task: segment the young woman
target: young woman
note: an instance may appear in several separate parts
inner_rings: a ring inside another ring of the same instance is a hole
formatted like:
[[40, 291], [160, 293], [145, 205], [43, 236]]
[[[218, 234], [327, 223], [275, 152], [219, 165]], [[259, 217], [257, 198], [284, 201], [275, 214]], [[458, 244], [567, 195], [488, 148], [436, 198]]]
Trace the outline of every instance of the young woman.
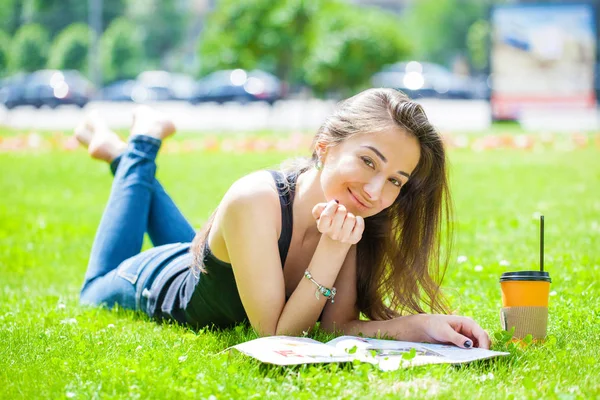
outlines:
[[[259, 335], [301, 335], [319, 321], [324, 330], [353, 335], [385, 335], [400, 340], [455, 344], [461, 347], [489, 348], [489, 336], [471, 318], [449, 315], [440, 294], [438, 277], [446, 263], [441, 260], [440, 243], [443, 219], [449, 224], [449, 199], [443, 142], [419, 105], [392, 89], [369, 89], [341, 103], [315, 135], [312, 158], [297, 161], [281, 171], [259, 171], [241, 178], [229, 188], [204, 230], [197, 235], [155, 177], [155, 159], [162, 142], [176, 130], [170, 121], [146, 106], [136, 109], [128, 145], [120, 140], [96, 114], [89, 115], [74, 132], [79, 141], [87, 146], [91, 157], [109, 162], [114, 176], [112, 190], [93, 245], [81, 297], [82, 303], [130, 308], [141, 311], [158, 320], [172, 320], [195, 327], [209, 326], [226, 327], [248, 320]], [[155, 247], [140, 253], [143, 237], [146, 231]], [[424, 314], [423, 304], [441, 315]]]

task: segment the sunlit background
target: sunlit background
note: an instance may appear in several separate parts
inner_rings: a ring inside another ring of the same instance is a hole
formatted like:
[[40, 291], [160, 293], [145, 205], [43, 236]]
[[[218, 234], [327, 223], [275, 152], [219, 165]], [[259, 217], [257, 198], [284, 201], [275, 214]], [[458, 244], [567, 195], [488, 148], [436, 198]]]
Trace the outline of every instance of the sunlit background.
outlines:
[[15, 128], [70, 129], [87, 109], [98, 108], [115, 127], [128, 125], [131, 108], [140, 103], [150, 103], [171, 113], [181, 128], [194, 131], [315, 130], [338, 101], [369, 87], [398, 88], [422, 103], [434, 123], [444, 131], [484, 131], [497, 121], [513, 121], [525, 130], [592, 131], [598, 130], [597, 96], [599, 92], [597, 10], [600, 0], [584, 3], [573, 1], [391, 0], [243, 0], [0, 0], [0, 124]]

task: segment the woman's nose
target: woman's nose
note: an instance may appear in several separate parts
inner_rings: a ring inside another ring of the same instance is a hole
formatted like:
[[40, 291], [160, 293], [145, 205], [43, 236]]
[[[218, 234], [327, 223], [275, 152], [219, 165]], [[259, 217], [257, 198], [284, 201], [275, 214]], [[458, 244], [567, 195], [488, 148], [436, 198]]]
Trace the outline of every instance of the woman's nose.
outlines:
[[365, 191], [371, 201], [376, 201], [380, 199], [384, 184], [385, 184], [385, 178], [379, 175], [375, 175], [364, 187]]

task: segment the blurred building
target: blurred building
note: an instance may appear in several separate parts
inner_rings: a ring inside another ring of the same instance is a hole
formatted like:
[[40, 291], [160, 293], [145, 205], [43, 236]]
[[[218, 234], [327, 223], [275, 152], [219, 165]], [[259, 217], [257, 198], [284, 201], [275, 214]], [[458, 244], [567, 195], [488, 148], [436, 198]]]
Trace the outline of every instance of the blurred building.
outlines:
[[598, 27], [599, 21], [598, 8], [600, 1], [596, 0], [585, 2], [573, 0], [554, 1], [550, 0], [540, 1], [521, 0], [499, 3], [491, 9], [490, 16], [491, 33], [490, 50], [491, 108], [495, 119], [516, 119], [532, 128], [555, 128], [560, 124], [571, 129], [594, 129], [598, 123], [597, 107], [599, 72], [599, 55], [600, 45]]

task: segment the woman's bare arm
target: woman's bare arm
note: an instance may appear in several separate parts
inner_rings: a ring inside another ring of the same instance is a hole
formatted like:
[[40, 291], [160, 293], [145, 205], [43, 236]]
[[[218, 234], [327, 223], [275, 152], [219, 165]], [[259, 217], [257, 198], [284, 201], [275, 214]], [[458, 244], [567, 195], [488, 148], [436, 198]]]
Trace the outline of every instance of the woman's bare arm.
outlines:
[[[240, 297], [251, 324], [261, 336], [280, 334], [293, 335], [300, 335], [314, 325], [327, 300], [323, 295], [316, 299], [315, 292], [316, 286], [307, 279], [302, 279], [286, 304], [284, 278], [279, 253], [277, 228], [280, 218], [275, 210], [280, 210], [278, 194], [271, 189], [259, 189], [237, 188], [222, 205], [224, 213], [221, 222], [221, 229], [233, 269]], [[344, 260], [351, 245], [333, 240], [323, 234], [308, 267], [315, 280], [325, 287], [332, 287]]]
[[335, 303], [326, 305], [321, 323], [321, 327], [326, 331], [355, 336], [360, 335], [367, 337], [388, 337], [404, 341], [439, 343], [453, 343], [462, 347], [469, 347], [464, 344], [469, 340], [474, 347], [489, 348], [490, 344], [489, 336], [477, 323], [470, 318], [451, 315], [439, 315], [421, 314], [404, 316], [384, 321], [368, 321], [359, 319], [359, 311], [356, 306], [357, 297], [356, 284], [356, 246], [352, 246], [335, 283], [338, 290]]
[[488, 334], [474, 321], [470, 318], [466, 317], [451, 315], [414, 314], [395, 318], [390, 320], [380, 321], [368, 321], [356, 320], [348, 322], [340, 328], [343, 333], [349, 335], [362, 335], [368, 337], [377, 337], [384, 336], [404, 341], [436, 343], [451, 343], [463, 348], [476, 347], [489, 349], [490, 341]]

